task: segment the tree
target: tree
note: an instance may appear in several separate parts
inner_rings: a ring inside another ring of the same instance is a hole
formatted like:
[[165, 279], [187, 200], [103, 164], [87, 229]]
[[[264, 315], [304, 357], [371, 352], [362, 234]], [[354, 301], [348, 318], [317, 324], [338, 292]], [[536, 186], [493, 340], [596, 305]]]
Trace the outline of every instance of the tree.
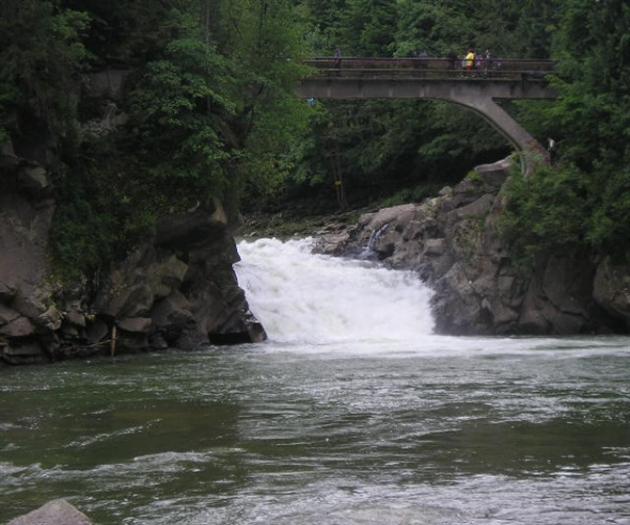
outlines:
[[[544, 108], [540, 117], [559, 143], [559, 158], [554, 171], [544, 173], [544, 177], [556, 185], [558, 197], [557, 201], [572, 202], [572, 209], [580, 209], [580, 214], [566, 214], [564, 227], [580, 233], [575, 236], [582, 246], [594, 251], [622, 255], [626, 251], [630, 232], [630, 41], [627, 31], [630, 23], [630, 6], [622, 0], [567, 0], [563, 5], [563, 14], [554, 43], [554, 53], [558, 61], [558, 74], [554, 84], [560, 95], [558, 101]], [[557, 213], [555, 203], [547, 202], [546, 197], [538, 192], [518, 193], [510, 220], [522, 221], [515, 232], [537, 231], [535, 239], [527, 236], [529, 245], [535, 247], [543, 244], [562, 250], [568, 241], [548, 219]], [[520, 209], [535, 209], [539, 212], [531, 216], [521, 215]]]
[[0, 5], [0, 142], [4, 142], [10, 134], [17, 138], [20, 134], [20, 119], [27, 117], [39, 120], [47, 132], [63, 137], [73, 132], [75, 109], [69, 93], [77, 91], [77, 75], [88, 52], [81, 42], [81, 35], [88, 26], [88, 18], [84, 13], [62, 8], [57, 1], [27, 0], [5, 0]]

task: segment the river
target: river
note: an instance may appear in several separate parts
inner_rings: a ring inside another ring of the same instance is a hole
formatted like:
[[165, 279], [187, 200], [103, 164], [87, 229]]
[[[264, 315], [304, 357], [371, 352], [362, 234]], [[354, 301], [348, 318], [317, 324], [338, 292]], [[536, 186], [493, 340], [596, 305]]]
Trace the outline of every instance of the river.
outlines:
[[345, 261], [310, 254], [308, 241], [260, 240], [238, 246], [243, 259], [236, 270], [253, 309], [267, 329], [271, 340], [259, 345], [95, 359], [0, 371], [0, 523], [53, 499], [64, 496], [100, 524], [277, 524], [281, 525], [488, 524], [630, 524], [630, 339], [621, 337], [524, 338], [445, 337], [433, 335], [428, 291], [412, 274], [376, 268], [369, 262]]

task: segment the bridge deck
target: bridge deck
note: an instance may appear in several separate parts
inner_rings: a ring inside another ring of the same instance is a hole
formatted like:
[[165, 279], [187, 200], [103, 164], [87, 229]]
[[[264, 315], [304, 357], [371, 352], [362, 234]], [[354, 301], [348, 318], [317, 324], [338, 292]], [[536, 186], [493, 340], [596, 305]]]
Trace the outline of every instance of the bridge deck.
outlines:
[[[478, 67], [469, 72], [461, 59], [451, 58], [319, 58], [305, 61], [314, 71], [297, 86], [297, 94], [303, 98], [348, 100], [365, 99], [422, 99], [445, 100], [471, 109], [487, 120], [521, 151], [548, 161], [547, 151], [498, 104], [496, 100], [535, 99], [554, 99], [557, 95], [548, 84], [546, 77], [554, 71], [554, 62], [547, 60], [510, 59], [494, 59], [488, 62], [479, 62]], [[530, 171], [532, 161], [526, 160], [526, 173]]]
[[318, 58], [306, 61], [305, 64], [316, 70], [309, 78], [379, 79], [454, 80], [473, 80], [545, 82], [546, 76], [554, 71], [554, 62], [549, 60], [509, 59], [496, 58], [489, 61], [479, 61], [475, 69], [468, 71], [464, 66], [465, 62], [459, 59], [439, 58], [352, 58]]

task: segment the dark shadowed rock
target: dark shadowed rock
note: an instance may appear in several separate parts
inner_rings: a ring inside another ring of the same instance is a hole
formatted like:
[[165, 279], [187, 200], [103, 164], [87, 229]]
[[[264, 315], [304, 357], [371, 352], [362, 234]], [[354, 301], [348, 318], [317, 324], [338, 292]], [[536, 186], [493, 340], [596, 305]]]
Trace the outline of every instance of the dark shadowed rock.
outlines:
[[20, 317], [20, 313], [14, 310], [7, 307], [0, 303], [0, 327], [6, 325]]
[[190, 213], [169, 217], [162, 220], [157, 224], [156, 244], [159, 246], [166, 246], [172, 248], [188, 248], [198, 243], [204, 243], [208, 240], [221, 233], [227, 227], [227, 218], [222, 206], [216, 201], [211, 209], [201, 208]]
[[34, 511], [21, 517], [16, 518], [10, 521], [7, 525], [92, 525], [90, 519], [65, 500], [56, 500], [48, 503]]
[[0, 302], [3, 302], [7, 303], [11, 301], [15, 297], [16, 291], [15, 287], [7, 284], [3, 282], [0, 282]]
[[15, 153], [13, 144], [10, 139], [9, 141], [4, 143], [0, 144], [0, 176], [2, 176], [2, 172], [11, 172], [19, 166], [20, 161], [19, 157]]
[[46, 169], [38, 165], [26, 166], [21, 169], [18, 175], [18, 183], [20, 188], [25, 191], [34, 195], [38, 196], [49, 190], [51, 185]]
[[4, 362], [13, 365], [17, 365], [36, 364], [45, 362], [48, 360], [41, 345], [35, 341], [28, 341], [14, 344], [10, 344], [2, 346], [0, 344], [0, 354]]
[[164, 348], [164, 342], [183, 348], [190, 348], [210, 342], [235, 343], [259, 341], [264, 337], [264, 332], [249, 310], [243, 291], [239, 288], [232, 266], [239, 258], [233, 238], [228, 231], [225, 215], [217, 203], [213, 212], [198, 210], [161, 220], [155, 239], [134, 252], [121, 264], [113, 270], [98, 294], [93, 308], [100, 317], [114, 319], [122, 332], [119, 343], [120, 348], [135, 349], [147, 344], [146, 337], [159, 348]]
[[107, 337], [108, 337], [111, 331], [110, 327], [101, 319], [97, 319], [92, 322], [88, 324], [86, 331], [86, 336], [89, 343], [93, 345], [98, 343], [102, 341]]
[[102, 71], [88, 74], [84, 76], [84, 89], [88, 97], [93, 98], [110, 99], [117, 100], [121, 98], [124, 92], [125, 82], [131, 71], [124, 69], [107, 69]]
[[[630, 330], [630, 265], [626, 262], [619, 264], [614, 264], [611, 257], [606, 257], [601, 261], [597, 267], [594, 285], [593, 295], [595, 300], [604, 310], [617, 319], [624, 323], [628, 330]], [[626, 260], [630, 260], [630, 254], [626, 254]]]

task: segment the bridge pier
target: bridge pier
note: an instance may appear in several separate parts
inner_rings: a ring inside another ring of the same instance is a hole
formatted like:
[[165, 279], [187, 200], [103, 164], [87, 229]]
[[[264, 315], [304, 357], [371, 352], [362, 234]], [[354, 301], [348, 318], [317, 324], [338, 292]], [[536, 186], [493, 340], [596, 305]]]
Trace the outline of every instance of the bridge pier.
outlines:
[[451, 98], [450, 101], [476, 112], [488, 122], [516, 148], [523, 156], [523, 170], [526, 175], [530, 175], [537, 164], [550, 164], [550, 157], [548, 151], [491, 97], [474, 97], [458, 95]]

